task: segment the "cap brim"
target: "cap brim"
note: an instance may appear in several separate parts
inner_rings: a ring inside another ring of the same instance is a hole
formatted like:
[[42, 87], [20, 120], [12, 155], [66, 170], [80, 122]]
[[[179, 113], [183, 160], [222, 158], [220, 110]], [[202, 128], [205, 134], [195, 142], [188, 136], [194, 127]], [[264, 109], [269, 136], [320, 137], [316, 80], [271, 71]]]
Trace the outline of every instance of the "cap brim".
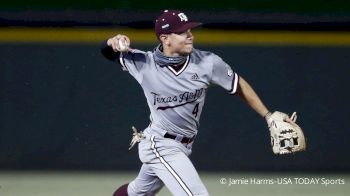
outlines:
[[190, 29], [192, 29], [198, 27], [202, 25], [202, 23], [196, 22], [190, 22], [188, 23], [187, 23], [179, 28], [175, 30], [173, 30], [173, 33], [182, 33]]

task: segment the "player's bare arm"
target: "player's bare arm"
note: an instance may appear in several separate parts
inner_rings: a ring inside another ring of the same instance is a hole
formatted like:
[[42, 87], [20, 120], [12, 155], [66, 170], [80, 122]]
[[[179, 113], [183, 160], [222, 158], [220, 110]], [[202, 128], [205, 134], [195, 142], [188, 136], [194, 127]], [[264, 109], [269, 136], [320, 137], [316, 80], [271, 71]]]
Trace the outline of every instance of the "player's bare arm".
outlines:
[[263, 117], [269, 112], [269, 111], [265, 105], [263, 103], [259, 97], [255, 92], [251, 86], [249, 84], [244, 78], [240, 76], [239, 82], [238, 95], [253, 109], [260, 115]]
[[253, 89], [243, 77], [240, 77], [238, 91], [238, 95], [252, 108], [263, 117], [264, 117], [268, 124], [271, 137], [271, 141], [274, 154], [287, 154], [300, 151], [304, 151], [306, 148], [306, 144], [304, 135], [302, 129], [295, 123], [297, 117], [295, 111], [290, 118], [287, 114], [280, 112], [276, 111], [271, 114], [267, 108], [258, 96]]

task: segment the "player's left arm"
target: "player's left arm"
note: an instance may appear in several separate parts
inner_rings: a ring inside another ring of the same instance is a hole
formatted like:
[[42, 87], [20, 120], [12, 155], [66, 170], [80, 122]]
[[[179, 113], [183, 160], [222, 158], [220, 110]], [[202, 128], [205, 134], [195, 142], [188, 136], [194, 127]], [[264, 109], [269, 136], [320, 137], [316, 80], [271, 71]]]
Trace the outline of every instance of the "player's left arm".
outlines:
[[272, 149], [275, 154], [287, 154], [306, 150], [306, 142], [303, 131], [295, 122], [296, 120], [296, 112], [293, 113], [291, 117], [284, 113], [276, 111], [271, 114], [267, 108], [253, 89], [246, 80], [240, 77], [238, 86], [237, 93], [247, 104], [263, 117], [264, 117], [267, 122], [269, 128], [271, 139]]
[[265, 115], [269, 113], [269, 111], [251, 86], [241, 75], [239, 78], [239, 82], [237, 91], [237, 95], [253, 109], [260, 115], [263, 117], [265, 117]]

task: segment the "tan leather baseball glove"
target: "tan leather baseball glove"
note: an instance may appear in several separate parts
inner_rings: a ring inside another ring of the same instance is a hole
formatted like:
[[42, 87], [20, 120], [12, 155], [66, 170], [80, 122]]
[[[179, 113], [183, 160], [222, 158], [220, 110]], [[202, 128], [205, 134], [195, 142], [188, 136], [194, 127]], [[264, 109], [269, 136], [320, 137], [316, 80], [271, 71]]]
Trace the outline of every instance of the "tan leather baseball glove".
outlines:
[[272, 149], [275, 154], [288, 154], [296, 152], [303, 151], [306, 149], [306, 143], [303, 131], [296, 123], [297, 116], [295, 111], [289, 119], [287, 114], [281, 112], [275, 111], [274, 113], [270, 113], [265, 116], [266, 121], [267, 121], [270, 133]]

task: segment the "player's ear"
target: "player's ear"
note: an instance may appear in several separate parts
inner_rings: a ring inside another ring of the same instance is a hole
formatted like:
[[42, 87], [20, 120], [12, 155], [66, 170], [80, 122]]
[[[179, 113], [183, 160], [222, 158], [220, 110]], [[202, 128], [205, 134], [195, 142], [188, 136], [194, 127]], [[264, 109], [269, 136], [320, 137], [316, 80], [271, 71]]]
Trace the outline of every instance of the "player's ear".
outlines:
[[161, 34], [159, 37], [161, 42], [164, 44], [169, 45], [170, 41], [169, 43], [169, 36], [166, 34]]

